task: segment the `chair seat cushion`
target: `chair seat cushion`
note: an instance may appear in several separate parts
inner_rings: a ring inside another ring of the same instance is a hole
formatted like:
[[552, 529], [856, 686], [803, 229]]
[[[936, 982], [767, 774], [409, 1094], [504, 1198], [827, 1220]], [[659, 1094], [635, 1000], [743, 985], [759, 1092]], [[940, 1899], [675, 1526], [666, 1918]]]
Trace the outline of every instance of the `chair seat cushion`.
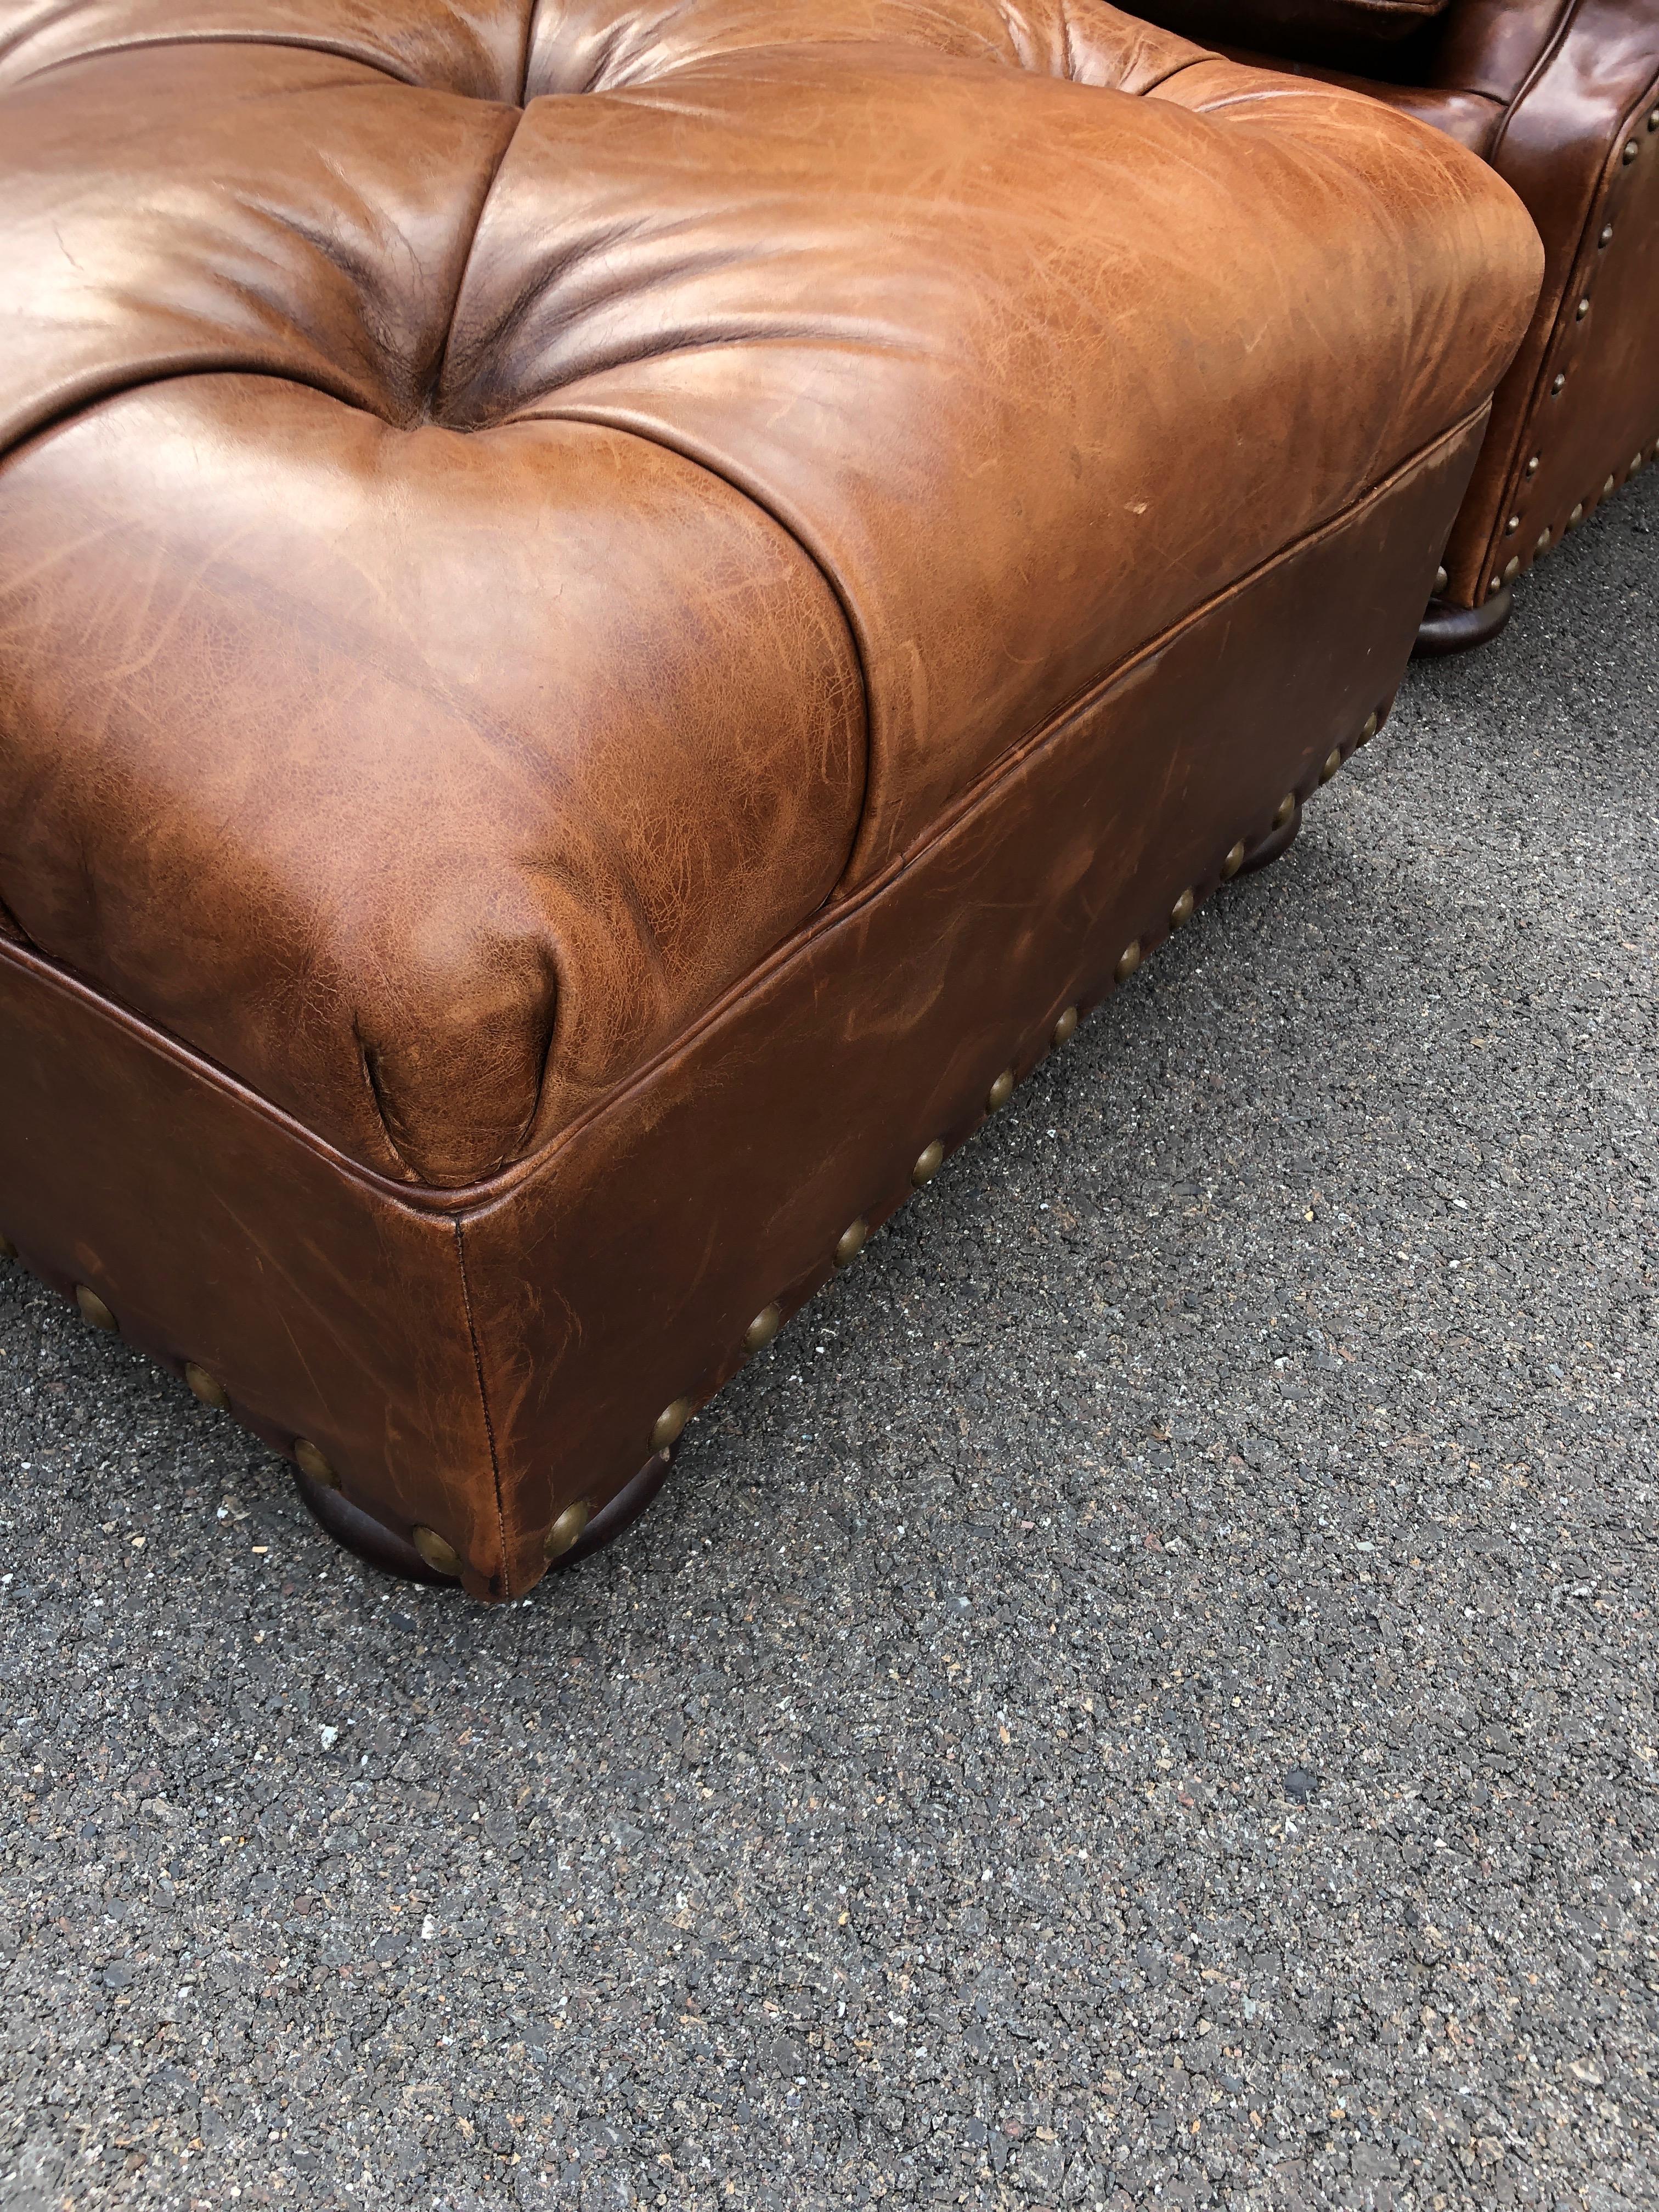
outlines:
[[1522, 328], [1537, 248], [1508, 191], [1456, 145], [1341, 90], [1261, 74], [1097, 5], [985, 0], [585, 0], [565, 6], [378, 0], [0, 0], [0, 250], [12, 310], [0, 349], [0, 922], [384, 1175], [456, 1188], [522, 1156], [638, 1068], [833, 900], [904, 864], [1009, 751], [1189, 610], [1275, 558], [1482, 404]]

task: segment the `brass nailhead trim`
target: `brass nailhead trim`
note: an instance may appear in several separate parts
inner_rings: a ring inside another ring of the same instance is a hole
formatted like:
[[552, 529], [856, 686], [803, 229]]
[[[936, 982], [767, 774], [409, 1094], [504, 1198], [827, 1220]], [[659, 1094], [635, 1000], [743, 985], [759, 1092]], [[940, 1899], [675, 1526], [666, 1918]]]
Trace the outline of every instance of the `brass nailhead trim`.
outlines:
[[753, 1318], [745, 1333], [744, 1344], [747, 1351], [753, 1353], [765, 1347], [776, 1336], [782, 1322], [781, 1307], [774, 1302], [766, 1307]]
[[1503, 574], [1504, 581], [1512, 581], [1520, 574], [1520, 561], [1518, 556], [1513, 556], [1505, 566]]
[[1584, 511], [1583, 504], [1580, 502], [1575, 506], [1570, 514], [1567, 526], [1569, 529], [1576, 528], [1583, 520]]
[[1340, 770], [1344, 763], [1340, 750], [1334, 747], [1322, 763], [1320, 771], [1320, 781], [1322, 784], [1328, 782]]
[[1066, 1007], [1057, 1018], [1052, 1035], [1052, 1044], [1057, 1048], [1066, 1043], [1076, 1032], [1079, 1021], [1079, 1009], [1074, 1004]]
[[869, 1233], [868, 1223], [865, 1218], [860, 1217], [848, 1225], [838, 1240], [834, 1251], [834, 1262], [836, 1268], [845, 1267], [856, 1257], [866, 1243]]
[[916, 1158], [911, 1171], [911, 1181], [914, 1187], [921, 1188], [938, 1173], [944, 1159], [944, 1148], [941, 1141], [936, 1139], [928, 1143]]
[[1377, 714], [1373, 711], [1367, 718], [1360, 731], [1358, 743], [1362, 745], [1369, 743], [1376, 735], [1380, 724]]
[[116, 1332], [118, 1327], [116, 1318], [106, 1303], [87, 1285], [76, 1285], [75, 1295], [76, 1304], [83, 1320], [92, 1326], [108, 1332]]
[[654, 1454], [668, 1449], [681, 1435], [690, 1416], [692, 1407], [689, 1398], [678, 1398], [660, 1413], [652, 1428], [650, 1438], [651, 1451]]
[[1583, 321], [1588, 315], [1590, 309], [1590, 301], [1588, 296], [1581, 297], [1576, 310], [1576, 319]]
[[1194, 890], [1190, 886], [1182, 891], [1170, 909], [1170, 924], [1172, 930], [1183, 927], [1195, 910], [1196, 901]]
[[1623, 151], [1623, 161], [1627, 166], [1637, 159], [1640, 150], [1638, 143], [1634, 140], [1626, 143]]
[[208, 1407], [221, 1411], [228, 1409], [229, 1399], [224, 1386], [207, 1370], [194, 1363], [185, 1362], [183, 1371], [186, 1384], [197, 1399]]
[[1559, 372], [1553, 379], [1551, 388], [1552, 396], [1558, 396], [1564, 388], [1566, 380], [1565, 372]]
[[1296, 812], [1297, 804], [1296, 794], [1292, 792], [1285, 794], [1279, 803], [1273, 817], [1273, 826], [1275, 830], [1282, 829], [1289, 823]]
[[1605, 498], [1611, 496], [1616, 488], [1616, 482], [1614, 477], [1609, 475], [1603, 483], [1601, 496]]
[[411, 1541], [417, 1553], [436, 1573], [457, 1579], [462, 1572], [463, 1562], [455, 1549], [435, 1531], [428, 1527], [417, 1525], [411, 1531]]
[[1246, 847], [1242, 840], [1235, 843], [1224, 857], [1221, 868], [1221, 875], [1224, 880], [1230, 880], [1237, 875], [1243, 865], [1246, 852]]
[[566, 1506], [552, 1522], [545, 1540], [544, 1556], [550, 1562], [568, 1553], [581, 1538], [591, 1519], [591, 1510], [587, 1502], [582, 1499]]
[[1437, 596], [1444, 592], [1449, 584], [1449, 573], [1443, 564], [1437, 569], [1433, 589], [1434, 594]]
[[1535, 455], [1528, 459], [1525, 466], [1524, 474], [1529, 479], [1536, 476], [1540, 464], [1540, 456]]
[[1552, 542], [1552, 532], [1547, 527], [1540, 535], [1536, 545], [1536, 550], [1540, 554], [1547, 550]]
[[1137, 939], [1126, 946], [1119, 957], [1115, 971], [1115, 979], [1120, 984], [1127, 981], [1140, 966], [1143, 956], [1140, 941]]
[[301, 1471], [313, 1480], [327, 1488], [337, 1489], [340, 1487], [339, 1478], [330, 1463], [314, 1443], [305, 1438], [300, 1438], [295, 1443], [293, 1456]]
[[1614, 234], [1614, 226], [1610, 222], [1603, 228], [1598, 240], [1599, 248], [1604, 250], [1610, 244]]
[[988, 1113], [995, 1113], [1006, 1106], [1012, 1096], [1015, 1080], [1013, 1069], [1008, 1068], [1001, 1072], [994, 1081], [987, 1095], [986, 1109]]
[[1520, 518], [1517, 514], [1510, 516], [1504, 526], [1505, 535], [1512, 535], [1518, 531], [1520, 525]]

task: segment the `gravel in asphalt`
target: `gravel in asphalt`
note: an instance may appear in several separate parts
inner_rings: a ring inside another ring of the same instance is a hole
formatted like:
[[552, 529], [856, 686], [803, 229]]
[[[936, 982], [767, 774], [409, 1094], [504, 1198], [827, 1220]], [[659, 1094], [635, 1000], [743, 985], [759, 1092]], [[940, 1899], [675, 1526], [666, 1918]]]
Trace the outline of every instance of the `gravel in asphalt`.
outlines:
[[1659, 947], [1659, 475], [1650, 475], [1546, 562], [1495, 649], [1413, 672], [1390, 726], [1327, 791], [1282, 865], [1231, 887], [1116, 998], [697, 1421], [652, 1517], [614, 1551], [498, 1613], [359, 1570], [310, 1526], [278, 1461], [12, 1268], [0, 1267], [0, 1442], [6, 1524], [0, 1602], [0, 2203], [10, 2212], [134, 2205], [501, 2208], [837, 2205], [1533, 2207], [1602, 2212], [1656, 2201], [1655, 1932], [1656, 951]]

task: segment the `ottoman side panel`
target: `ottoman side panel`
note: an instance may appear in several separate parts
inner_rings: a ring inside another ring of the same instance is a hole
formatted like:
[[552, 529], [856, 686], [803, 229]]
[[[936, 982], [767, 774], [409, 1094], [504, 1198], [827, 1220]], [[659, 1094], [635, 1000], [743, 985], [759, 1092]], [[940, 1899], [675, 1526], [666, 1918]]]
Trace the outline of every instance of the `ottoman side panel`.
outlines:
[[498, 1592], [499, 1522], [492, 1455], [464, 1303], [453, 1223], [405, 1206], [362, 1178], [232, 1083], [21, 949], [0, 943], [0, 1229], [38, 1274], [67, 1296], [83, 1285], [107, 1307], [125, 1338], [179, 1372], [188, 1362], [220, 1383], [237, 1419], [285, 1454], [302, 1437], [322, 1451], [349, 1496], [388, 1522], [441, 1528], [474, 1566], [468, 1583], [483, 1595]]
[[534, 1578], [551, 1516], [580, 1498], [597, 1508], [636, 1473], [665, 1431], [741, 1364], [750, 1325], [793, 1309], [909, 1191], [932, 1145], [959, 1142], [1048, 1048], [1068, 1009], [1097, 1001], [1254, 849], [1266, 855], [1297, 808], [1388, 710], [1480, 439], [1481, 415], [1327, 529], [1273, 562], [1122, 667], [973, 792], [932, 842], [798, 940], [665, 1058], [465, 1219], [467, 1267], [501, 1470], [506, 1550], [514, 1587]]

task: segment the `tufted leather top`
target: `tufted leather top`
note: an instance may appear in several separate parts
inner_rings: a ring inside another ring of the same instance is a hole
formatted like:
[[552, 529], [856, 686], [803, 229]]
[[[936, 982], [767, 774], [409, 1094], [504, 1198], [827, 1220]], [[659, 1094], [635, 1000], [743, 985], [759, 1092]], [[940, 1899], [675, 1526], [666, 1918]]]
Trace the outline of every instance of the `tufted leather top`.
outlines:
[[1457, 146], [1370, 102], [1222, 61], [1091, 0], [22, 0], [0, 3], [0, 925], [163, 1025], [368, 1165], [403, 1179], [460, 1185], [535, 1146], [665, 1044], [823, 906], [890, 869], [1009, 748], [1170, 624], [1323, 520], [1482, 403], [1525, 324], [1537, 245], [1509, 191]]

